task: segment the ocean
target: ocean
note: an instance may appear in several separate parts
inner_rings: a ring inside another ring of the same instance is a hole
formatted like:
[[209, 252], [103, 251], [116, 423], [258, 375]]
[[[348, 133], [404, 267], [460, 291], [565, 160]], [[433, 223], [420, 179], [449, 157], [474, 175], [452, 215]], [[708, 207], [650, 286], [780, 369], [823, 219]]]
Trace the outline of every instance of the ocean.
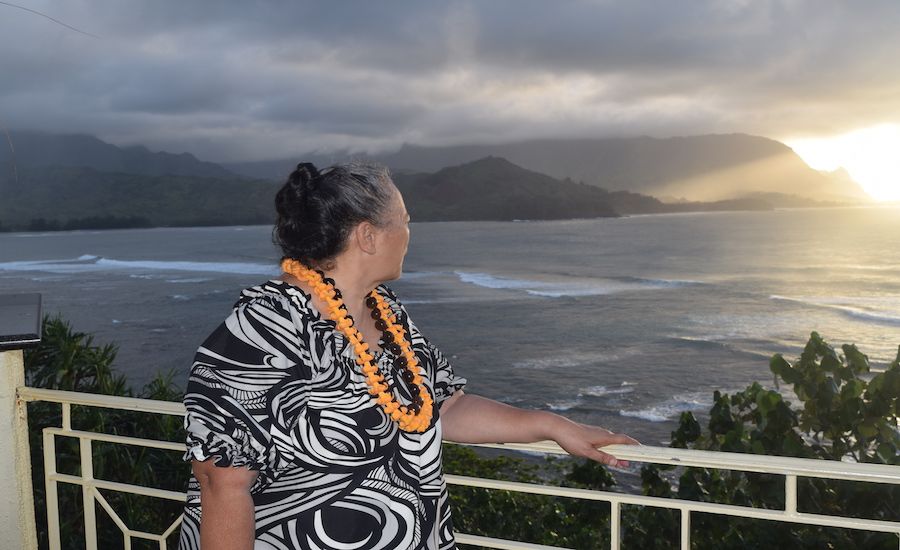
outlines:
[[[665, 444], [682, 411], [705, 415], [715, 390], [735, 392], [755, 381], [773, 386], [767, 360], [776, 352], [795, 360], [812, 331], [817, 331], [835, 347], [854, 342], [881, 369], [896, 357], [900, 336], [900, 207], [884, 207], [702, 213], [559, 221], [414, 223], [403, 278], [392, 284], [414, 320], [470, 382], [466, 390], [522, 407], [550, 409], [579, 421], [595, 423], [636, 436], [649, 445]], [[251, 226], [0, 234], [0, 293], [41, 292], [45, 313], [63, 315], [77, 330], [94, 334], [96, 343], [115, 343], [119, 348], [115, 367], [138, 387], [159, 372], [173, 371], [182, 386], [196, 346], [225, 318], [241, 289], [277, 276], [278, 252], [271, 242], [271, 227]]]

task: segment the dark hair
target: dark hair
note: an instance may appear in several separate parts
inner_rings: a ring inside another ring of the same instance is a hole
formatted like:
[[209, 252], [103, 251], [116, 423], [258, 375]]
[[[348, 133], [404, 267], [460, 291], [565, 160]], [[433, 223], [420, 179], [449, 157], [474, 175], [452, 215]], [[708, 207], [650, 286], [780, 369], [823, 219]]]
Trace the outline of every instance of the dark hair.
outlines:
[[377, 226], [384, 226], [386, 212], [390, 205], [394, 189], [388, 170], [381, 165], [356, 163], [335, 165], [320, 172], [312, 163], [300, 163], [277, 193], [275, 200], [277, 219], [273, 232], [273, 240], [282, 249], [283, 257], [297, 260], [310, 267], [326, 263], [342, 251], [352, 230], [361, 222], [367, 221]]

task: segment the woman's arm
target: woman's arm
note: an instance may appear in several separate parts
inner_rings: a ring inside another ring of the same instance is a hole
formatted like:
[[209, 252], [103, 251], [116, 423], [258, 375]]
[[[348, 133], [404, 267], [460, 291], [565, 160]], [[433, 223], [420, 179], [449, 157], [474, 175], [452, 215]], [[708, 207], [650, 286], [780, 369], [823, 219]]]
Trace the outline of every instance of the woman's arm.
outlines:
[[201, 548], [216, 550], [252, 550], [255, 538], [255, 521], [254, 504], [249, 491], [257, 477], [258, 472], [242, 467], [218, 467], [213, 464], [213, 460], [200, 461], [194, 460], [192, 464], [193, 472], [200, 485], [202, 514], [200, 529]]
[[452, 397], [441, 404], [440, 412], [445, 440], [463, 443], [528, 443], [545, 440], [553, 440], [571, 455], [588, 458], [610, 466], [627, 466], [627, 462], [618, 460], [614, 457], [596, 449], [609, 444], [639, 444], [636, 440], [623, 434], [615, 434], [606, 429], [577, 423], [559, 415], [546, 411], [521, 409], [478, 396], [465, 394], [458, 390]]

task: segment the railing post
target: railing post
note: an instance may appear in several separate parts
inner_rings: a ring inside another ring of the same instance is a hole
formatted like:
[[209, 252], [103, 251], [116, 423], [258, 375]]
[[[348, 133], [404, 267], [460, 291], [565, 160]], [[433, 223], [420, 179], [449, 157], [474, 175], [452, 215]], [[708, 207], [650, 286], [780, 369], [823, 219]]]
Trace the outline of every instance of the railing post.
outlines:
[[610, 546], [611, 550], [619, 550], [621, 541], [621, 508], [619, 500], [615, 500], [610, 503], [611, 508], [610, 527]]
[[681, 508], [681, 542], [680, 546], [681, 550], [690, 550], [691, 545], [690, 528], [690, 517], [691, 513], [689, 509], [685, 508]]
[[21, 350], [0, 351], [0, 441], [4, 442], [0, 446], [0, 548], [37, 549], [37, 543], [31, 473], [30, 454], [27, 425], [26, 404], [16, 398], [16, 388], [24, 384], [24, 369], [23, 354]]
[[18, 398], [16, 389], [25, 384], [23, 348], [40, 340], [40, 295], [35, 294], [19, 295], [0, 295], [0, 548], [31, 550], [37, 549], [37, 537], [36, 533], [26, 403]]
[[97, 542], [96, 506], [94, 498], [94, 492], [95, 490], [92, 457], [92, 442], [90, 439], [80, 438], [80, 459], [82, 483], [82, 492], [84, 511], [84, 516], [86, 547], [89, 550], [94, 550], [98, 549]]

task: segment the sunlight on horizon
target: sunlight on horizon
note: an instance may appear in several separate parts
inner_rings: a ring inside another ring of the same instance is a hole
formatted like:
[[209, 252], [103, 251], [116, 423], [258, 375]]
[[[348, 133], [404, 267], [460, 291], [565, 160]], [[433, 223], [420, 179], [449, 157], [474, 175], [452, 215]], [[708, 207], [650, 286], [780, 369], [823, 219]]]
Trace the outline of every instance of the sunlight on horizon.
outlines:
[[826, 138], [808, 138], [788, 139], [784, 141], [813, 169], [832, 171], [844, 167], [850, 175], [870, 196], [879, 201], [900, 201], [900, 124], [881, 124]]

